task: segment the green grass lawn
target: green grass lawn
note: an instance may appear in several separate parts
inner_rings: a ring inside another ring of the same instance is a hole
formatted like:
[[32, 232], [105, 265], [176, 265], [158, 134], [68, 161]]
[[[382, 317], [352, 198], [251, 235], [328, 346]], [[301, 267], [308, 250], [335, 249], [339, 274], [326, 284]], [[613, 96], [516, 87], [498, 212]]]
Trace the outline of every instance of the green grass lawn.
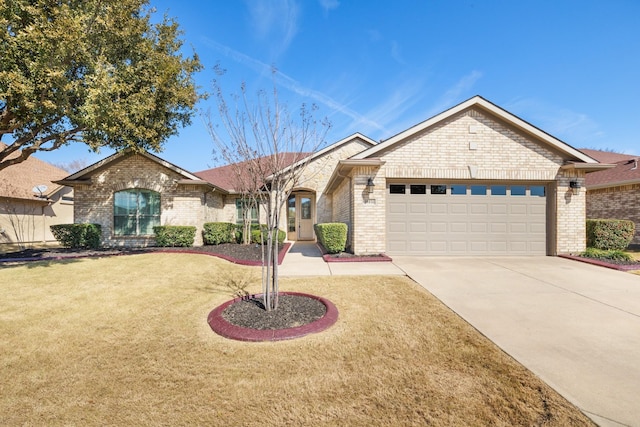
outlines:
[[250, 291], [259, 291], [259, 268], [237, 266], [207, 255], [147, 254], [106, 258], [43, 262], [0, 268], [0, 284], [3, 296], [0, 302], [0, 425], [209, 425], [232, 426], [270, 425], [357, 426], [417, 425], [529, 426], [536, 425], [592, 425], [587, 418], [537, 377], [510, 358], [422, 288], [405, 277], [349, 277], [281, 278], [281, 290], [310, 292], [330, 299], [341, 313], [337, 323], [327, 331], [299, 339], [270, 343], [245, 343], [224, 339], [211, 331], [206, 321], [209, 311], [232, 297], [228, 283], [248, 281]]

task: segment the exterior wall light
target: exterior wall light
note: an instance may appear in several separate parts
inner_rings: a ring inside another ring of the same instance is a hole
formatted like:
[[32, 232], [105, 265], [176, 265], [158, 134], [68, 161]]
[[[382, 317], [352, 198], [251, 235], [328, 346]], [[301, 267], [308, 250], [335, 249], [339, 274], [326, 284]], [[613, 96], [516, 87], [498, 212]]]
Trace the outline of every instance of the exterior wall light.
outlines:
[[372, 177], [370, 177], [367, 179], [366, 188], [368, 193], [373, 193], [375, 185]]
[[578, 195], [580, 190], [581, 186], [579, 182], [574, 180], [569, 182], [569, 187], [574, 195]]

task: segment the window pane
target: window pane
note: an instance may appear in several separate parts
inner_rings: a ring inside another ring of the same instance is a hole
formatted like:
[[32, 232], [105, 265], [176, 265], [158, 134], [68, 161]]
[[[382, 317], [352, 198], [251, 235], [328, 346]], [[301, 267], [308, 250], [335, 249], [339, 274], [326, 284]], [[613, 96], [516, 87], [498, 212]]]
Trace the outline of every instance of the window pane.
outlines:
[[135, 215], [137, 208], [137, 198], [136, 193], [134, 193], [126, 190], [115, 193], [114, 198], [114, 215]]
[[139, 219], [139, 235], [153, 235], [153, 227], [159, 225], [160, 222], [158, 217], [154, 216], [141, 216]]
[[524, 186], [516, 185], [512, 185], [511, 188], [511, 195], [514, 196], [522, 196], [526, 195], [526, 187]]
[[506, 191], [507, 187], [504, 185], [494, 185], [492, 186], [491, 187], [491, 195], [498, 195], [502, 196], [506, 195]]
[[485, 185], [472, 185], [471, 188], [471, 195], [486, 195], [487, 193], [487, 186]]
[[391, 184], [390, 187], [390, 193], [393, 194], [405, 194], [406, 191], [405, 186], [404, 184], [400, 185], [396, 184]]
[[446, 185], [431, 185], [430, 191], [431, 189], [431, 194], [446, 194]]
[[545, 195], [545, 187], [543, 186], [531, 186], [530, 188], [530, 192], [531, 196], [535, 196], [544, 197]]
[[457, 184], [453, 184], [452, 186], [451, 184], [451, 194], [454, 195], [466, 195], [466, 189], [467, 189], [466, 185]]
[[115, 216], [114, 219], [114, 235], [136, 235], [136, 222], [134, 216]]
[[294, 232], [295, 230], [295, 220], [296, 222], [295, 213], [295, 196], [290, 196], [287, 203], [288, 209], [287, 217], [288, 221], [288, 231], [290, 232]]
[[300, 199], [301, 209], [300, 215], [300, 219], [305, 220], [311, 219], [311, 199], [309, 198], [304, 197]]
[[410, 193], [413, 194], [426, 194], [426, 185], [410, 185]]

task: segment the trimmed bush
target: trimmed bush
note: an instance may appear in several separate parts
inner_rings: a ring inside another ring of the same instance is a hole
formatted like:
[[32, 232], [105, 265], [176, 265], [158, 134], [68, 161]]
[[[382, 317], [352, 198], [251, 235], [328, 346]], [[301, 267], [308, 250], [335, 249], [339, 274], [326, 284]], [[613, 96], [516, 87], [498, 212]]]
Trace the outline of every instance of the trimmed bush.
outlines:
[[154, 226], [153, 229], [155, 236], [157, 246], [162, 247], [188, 247], [193, 246], [196, 230], [196, 226]]
[[[265, 225], [257, 226], [252, 226], [251, 235], [251, 243], [261, 243], [261, 236], [264, 240], [264, 243], [267, 243], [267, 235], [268, 231]], [[277, 241], [278, 239], [278, 244], [282, 244], [286, 237], [286, 233], [282, 230], [278, 230]], [[260, 228], [262, 228], [262, 236], [261, 232]], [[275, 229], [274, 232], [275, 234]]]
[[635, 225], [633, 221], [626, 220], [604, 219], [588, 219], [586, 222], [587, 247], [591, 247], [604, 250], [623, 250], [628, 247], [634, 236], [635, 230]]
[[313, 225], [317, 237], [322, 246], [327, 250], [327, 252], [332, 254], [337, 253], [344, 252], [346, 246], [348, 229], [346, 223], [322, 223]]
[[56, 239], [63, 247], [76, 249], [85, 248], [95, 249], [100, 247], [101, 243], [101, 225], [99, 224], [83, 223], [85, 224], [65, 224], [51, 225], [50, 228], [52, 233]]
[[224, 243], [236, 243], [236, 233], [237, 228], [236, 224], [225, 222], [215, 222], [211, 223], [205, 223], [203, 227], [203, 240], [205, 245], [216, 245]]

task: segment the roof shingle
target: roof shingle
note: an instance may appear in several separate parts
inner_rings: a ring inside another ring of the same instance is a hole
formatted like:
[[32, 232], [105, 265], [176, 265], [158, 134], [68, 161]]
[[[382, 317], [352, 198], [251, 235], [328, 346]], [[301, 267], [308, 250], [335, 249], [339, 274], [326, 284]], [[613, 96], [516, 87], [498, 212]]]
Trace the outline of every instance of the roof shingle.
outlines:
[[[35, 195], [32, 189], [36, 186], [46, 184], [47, 188], [42, 195], [49, 196], [62, 186], [51, 182], [63, 178], [69, 174], [66, 171], [32, 156], [22, 162], [0, 170], [0, 197], [19, 199], [35, 200]], [[0, 149], [4, 148], [6, 144], [0, 142]], [[19, 153], [14, 153], [10, 158], [19, 155]]]
[[586, 174], [586, 188], [601, 187], [607, 187], [625, 183], [640, 182], [640, 169], [637, 164], [640, 156], [588, 149], [581, 149], [582, 152], [602, 163], [615, 164], [614, 168]]

